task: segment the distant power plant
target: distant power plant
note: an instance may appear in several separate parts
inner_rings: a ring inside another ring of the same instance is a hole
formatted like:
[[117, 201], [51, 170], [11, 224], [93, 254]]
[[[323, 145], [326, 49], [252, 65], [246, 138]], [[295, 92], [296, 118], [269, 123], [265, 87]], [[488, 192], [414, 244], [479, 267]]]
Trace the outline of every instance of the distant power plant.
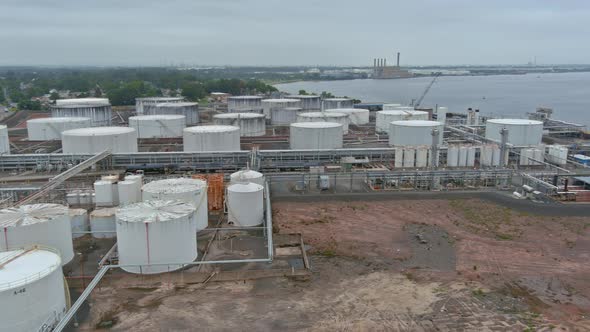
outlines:
[[373, 73], [372, 77], [376, 79], [389, 79], [406, 78], [414, 76], [408, 71], [401, 69], [400, 66], [400, 54], [401, 53], [397, 52], [396, 61], [396, 66], [387, 66], [387, 62], [386, 58], [375, 58], [374, 60]]

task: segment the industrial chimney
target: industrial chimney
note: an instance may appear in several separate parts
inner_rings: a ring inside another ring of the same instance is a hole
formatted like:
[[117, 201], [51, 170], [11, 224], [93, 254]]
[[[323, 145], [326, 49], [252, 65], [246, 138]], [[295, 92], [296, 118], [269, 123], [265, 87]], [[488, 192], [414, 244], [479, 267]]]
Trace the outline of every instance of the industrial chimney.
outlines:
[[384, 67], [386, 67], [386, 59], [385, 58], [383, 59], [384, 63], [383, 61]]
[[397, 52], [397, 67], [401, 66], [400, 65], [400, 52]]

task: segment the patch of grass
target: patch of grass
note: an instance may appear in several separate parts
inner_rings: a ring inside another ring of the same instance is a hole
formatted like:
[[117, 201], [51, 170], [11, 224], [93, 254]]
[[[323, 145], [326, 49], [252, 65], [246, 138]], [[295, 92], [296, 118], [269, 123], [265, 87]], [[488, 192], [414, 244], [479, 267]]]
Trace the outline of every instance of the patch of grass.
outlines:
[[322, 256], [329, 257], [334, 257], [336, 256], [336, 252], [332, 249], [327, 249], [323, 250], [316, 253]]
[[478, 288], [479, 289], [476, 289], [472, 290], [472, 295], [476, 297], [484, 297], [486, 294], [483, 290]]
[[501, 233], [497, 233], [496, 236], [497, 239], [502, 240], [512, 240], [515, 238], [512, 235], [508, 234]]

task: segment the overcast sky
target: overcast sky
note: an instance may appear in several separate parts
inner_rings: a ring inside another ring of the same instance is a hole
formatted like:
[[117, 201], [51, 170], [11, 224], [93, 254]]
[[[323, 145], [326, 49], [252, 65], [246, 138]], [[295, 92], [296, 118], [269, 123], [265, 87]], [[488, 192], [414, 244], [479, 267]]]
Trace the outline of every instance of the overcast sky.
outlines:
[[402, 52], [402, 65], [505, 64], [525, 63], [536, 56], [539, 64], [561, 64], [590, 63], [590, 0], [443, 0], [383, 1], [363, 0], [158, 0], [0, 0], [0, 65], [164, 65], [177, 64], [220, 65], [371, 65], [374, 57], [386, 57], [392, 62], [396, 51]]

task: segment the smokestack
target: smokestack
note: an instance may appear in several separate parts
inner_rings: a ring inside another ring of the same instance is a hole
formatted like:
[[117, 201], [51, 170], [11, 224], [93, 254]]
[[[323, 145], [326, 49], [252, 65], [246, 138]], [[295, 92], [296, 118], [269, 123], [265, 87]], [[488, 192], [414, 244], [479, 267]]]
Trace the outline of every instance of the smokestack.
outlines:
[[374, 58], [374, 69], [377, 65], [377, 60], [378, 59]]
[[384, 67], [386, 67], [386, 59], [384, 57]]
[[397, 52], [397, 67], [401, 66], [400, 65], [400, 52]]

